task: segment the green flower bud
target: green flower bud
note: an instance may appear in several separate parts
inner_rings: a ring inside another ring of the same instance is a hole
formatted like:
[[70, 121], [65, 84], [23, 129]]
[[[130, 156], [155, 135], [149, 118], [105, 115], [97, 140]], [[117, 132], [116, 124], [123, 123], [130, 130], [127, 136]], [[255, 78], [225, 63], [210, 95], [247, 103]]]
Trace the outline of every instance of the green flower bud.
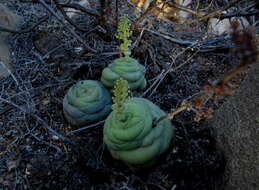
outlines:
[[168, 119], [161, 120], [153, 129], [152, 127], [153, 121], [159, 118], [165, 114], [165, 112], [148, 100], [143, 98], [132, 98], [125, 103], [125, 113], [126, 119], [122, 120], [118, 118], [118, 114], [114, 111], [110, 114], [106, 120], [104, 127], [104, 141], [112, 155], [116, 159], [122, 160], [128, 164], [134, 166], [147, 166], [151, 164], [163, 153], [169, 148], [170, 144], [172, 138], [174, 133], [174, 129], [171, 123]]
[[111, 112], [111, 108], [112, 100], [109, 92], [104, 87], [100, 82], [91, 80], [83, 80], [85, 81], [80, 81], [69, 89], [63, 101], [63, 108], [64, 114], [68, 122], [75, 126], [81, 126], [97, 121], [106, 116]]
[[132, 34], [132, 31], [130, 30], [131, 24], [129, 23], [129, 19], [127, 15], [124, 15], [120, 20], [117, 31], [118, 31], [118, 34], [116, 36], [118, 39], [123, 41], [120, 46], [120, 50], [123, 52], [126, 57], [130, 56], [131, 52], [130, 53], [130, 48], [129, 48], [132, 42], [130, 39], [129, 39]]
[[127, 81], [129, 86], [130, 90], [135, 91], [139, 91], [143, 90], [146, 86], [145, 72], [145, 68], [143, 65], [139, 64], [137, 60], [130, 57], [122, 57], [115, 60], [107, 67], [103, 70], [101, 78], [101, 82], [108, 88], [114, 88], [116, 81], [116, 80], [123, 79]]

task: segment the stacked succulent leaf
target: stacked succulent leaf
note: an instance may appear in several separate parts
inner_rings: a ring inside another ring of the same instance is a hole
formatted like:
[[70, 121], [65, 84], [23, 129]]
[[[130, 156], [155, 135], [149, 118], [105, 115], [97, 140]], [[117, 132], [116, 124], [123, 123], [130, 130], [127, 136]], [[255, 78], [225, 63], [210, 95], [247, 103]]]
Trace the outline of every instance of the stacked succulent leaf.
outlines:
[[[103, 134], [103, 139], [113, 157], [133, 166], [147, 166], [151, 164], [163, 153], [169, 148], [172, 137], [173, 137], [174, 129], [171, 123], [167, 118], [160, 121], [154, 126], [154, 122], [166, 114], [165, 112], [148, 100], [143, 98], [129, 98], [129, 91], [139, 92], [146, 87], [145, 70], [144, 66], [140, 65], [137, 60], [130, 57], [130, 52], [129, 47], [132, 42], [128, 39], [131, 34], [128, 18], [124, 16], [119, 25], [117, 37], [123, 41], [120, 48], [125, 56], [115, 60], [106, 68], [102, 72], [101, 82], [89, 80], [80, 81], [69, 89], [63, 101], [63, 106], [64, 114], [69, 123], [75, 126], [80, 126], [97, 121], [105, 117], [109, 114], [105, 122]], [[114, 89], [113, 105], [111, 105], [112, 100], [108, 90], [104, 88]]]
[[123, 87], [127, 81], [119, 80], [115, 88], [113, 111], [106, 120], [104, 127], [104, 141], [112, 155], [116, 159], [122, 160], [128, 164], [135, 166], [147, 166], [151, 164], [163, 153], [168, 149], [173, 135], [173, 127], [170, 121], [166, 119], [161, 121], [153, 128], [153, 122], [166, 114], [160, 108], [148, 100], [143, 98], [135, 98], [127, 99], [127, 88]]
[[139, 64], [137, 60], [130, 57], [123, 57], [113, 61], [113, 63], [103, 70], [101, 80], [104, 85], [108, 88], [112, 88], [115, 86], [115, 82], [121, 78], [122, 78], [128, 81], [130, 89], [133, 91], [139, 91], [143, 90], [146, 86], [145, 72], [145, 68], [143, 65]]
[[104, 87], [100, 82], [91, 80], [83, 80], [85, 81], [80, 81], [69, 89], [63, 101], [63, 108], [64, 114], [69, 123], [70, 123], [74, 126], [81, 126], [97, 121], [101, 118], [103, 118], [109, 114], [111, 110], [111, 106], [112, 102], [110, 94]]

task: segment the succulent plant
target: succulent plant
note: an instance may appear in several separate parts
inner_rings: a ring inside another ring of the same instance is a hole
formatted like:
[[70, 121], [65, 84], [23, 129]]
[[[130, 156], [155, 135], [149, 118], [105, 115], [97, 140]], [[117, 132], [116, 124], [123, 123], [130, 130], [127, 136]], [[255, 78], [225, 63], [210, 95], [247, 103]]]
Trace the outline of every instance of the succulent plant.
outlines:
[[101, 82], [90, 80], [83, 80], [85, 81], [80, 81], [71, 87], [68, 91], [64, 98], [63, 103], [63, 108], [64, 114], [68, 122], [74, 126], [82, 126], [99, 120], [104, 117], [108, 115], [111, 111], [112, 100], [109, 92], [104, 87]]
[[145, 67], [142, 65], [138, 63], [138, 61], [130, 57], [122, 57], [115, 60], [107, 67], [103, 70], [101, 78], [101, 82], [108, 88], [114, 88], [116, 80], [122, 78], [128, 81], [129, 85], [129, 88], [133, 91], [139, 91], [143, 90], [146, 86], [145, 71]]
[[130, 31], [130, 26], [129, 21], [127, 16], [124, 16], [120, 21], [118, 28], [118, 32], [117, 37], [120, 40], [124, 42], [120, 44], [120, 48], [121, 52], [126, 56], [114, 60], [108, 67], [103, 70], [101, 78], [102, 83], [108, 88], [114, 88], [116, 80], [120, 79], [121, 78], [127, 80], [129, 84], [129, 88], [133, 91], [139, 91], [143, 90], [146, 86], [145, 71], [145, 67], [139, 63], [136, 59], [130, 57], [131, 52], [130, 50], [131, 40], [129, 40], [130, 35], [131, 37], [132, 31]]
[[[108, 117], [105, 122], [103, 134], [104, 134], [104, 141], [112, 155], [116, 159], [121, 160], [130, 165], [138, 167], [151, 165], [157, 158], [169, 148], [172, 137], [173, 137], [174, 129], [171, 123], [168, 119], [161, 120], [154, 128], [153, 125], [153, 121], [156, 120], [165, 114], [165, 112], [148, 100], [143, 98], [126, 98], [127, 94], [126, 90], [119, 90], [122, 89], [117, 83], [115, 90], [114, 105], [112, 106], [113, 110]], [[117, 86], [119, 89], [116, 90]]]

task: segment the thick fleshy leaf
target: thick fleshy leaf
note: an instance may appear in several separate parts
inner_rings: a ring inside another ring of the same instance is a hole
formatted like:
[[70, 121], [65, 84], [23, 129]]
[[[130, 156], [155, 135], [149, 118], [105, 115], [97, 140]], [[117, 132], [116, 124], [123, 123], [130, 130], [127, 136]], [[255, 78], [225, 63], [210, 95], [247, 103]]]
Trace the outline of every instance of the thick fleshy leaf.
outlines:
[[119, 121], [116, 112], [112, 112], [108, 117], [105, 122], [103, 134], [104, 134], [104, 141], [111, 153], [114, 158], [121, 160], [129, 164], [136, 166], [141, 166], [148, 165], [153, 162], [163, 153], [169, 148], [170, 143], [173, 136], [174, 129], [170, 121], [165, 119], [159, 122], [156, 127], [152, 128], [153, 119], [154, 120], [166, 114], [160, 108], [148, 100], [143, 98], [131, 98], [126, 104], [128, 116], [125, 121]]
[[87, 124], [93, 122], [97, 121], [106, 116], [110, 113], [111, 109], [112, 100], [109, 92], [104, 87], [101, 82], [90, 80], [83, 80], [85, 81], [80, 81], [69, 89], [63, 101], [63, 106], [64, 114], [69, 123], [75, 126], [82, 126]]
[[146, 86], [145, 72], [145, 68], [143, 65], [139, 64], [137, 60], [130, 57], [122, 57], [113, 61], [108, 67], [103, 70], [101, 78], [102, 83], [108, 88], [114, 88], [114, 87], [116, 80], [120, 79], [121, 78], [128, 81], [129, 86], [131, 90], [136, 91], [143, 90]]

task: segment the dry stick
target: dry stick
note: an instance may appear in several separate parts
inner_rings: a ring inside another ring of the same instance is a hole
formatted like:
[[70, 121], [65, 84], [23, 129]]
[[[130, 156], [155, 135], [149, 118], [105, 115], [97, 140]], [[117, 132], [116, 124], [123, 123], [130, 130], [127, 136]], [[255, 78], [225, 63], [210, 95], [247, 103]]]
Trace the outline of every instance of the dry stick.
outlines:
[[4, 62], [0, 61], [0, 67], [2, 65], [4, 68], [11, 76], [15, 82], [18, 87], [19, 85], [18, 80], [16, 78], [13, 74], [11, 70], [6, 66]]
[[[164, 12], [163, 9], [168, 3], [169, 5], [169, 0], [165, 1], [164, 3], [164, 1], [159, 3], [155, 1], [152, 1], [149, 6], [145, 11], [140, 17], [136, 19], [132, 25], [132, 29], [137, 28], [137, 27], [144, 18], [151, 13], [156, 9], [160, 11], [162, 13]], [[195, 11], [179, 6], [182, 7], [179, 9], [182, 9], [188, 12], [192, 12], [192, 13], [197, 15], [197, 13], [195, 13]], [[164, 7], [159, 8], [159, 5], [161, 5]], [[173, 15], [172, 15], [173, 17], [175, 16]]]
[[144, 33], [145, 28], [142, 28], [140, 33], [136, 40], [135, 41], [130, 48], [130, 50], [132, 50], [136, 47], [137, 47], [142, 38], [142, 37]]
[[163, 76], [166, 71], [163, 69], [161, 73], [160, 72], [159, 76], [156, 77], [156, 79], [150, 86], [141, 96], [142, 97], [146, 95], [157, 83], [161, 80]]
[[165, 119], [170, 119], [170, 120], [172, 119], [178, 114], [183, 111], [188, 109], [189, 107], [188, 105], [184, 105], [182, 106], [173, 112], [166, 115], [162, 116], [158, 119], [154, 121], [152, 127], [153, 125], [153, 128], [161, 121]]
[[[216, 10], [208, 14], [198, 12], [188, 8], [182, 6], [176, 3], [167, 1], [161, 3], [167, 3], [171, 6], [182, 11], [189, 13], [198, 17], [197, 19], [186, 19], [186, 23], [187, 22], [190, 24], [196, 22], [197, 22], [208, 19], [214, 17], [221, 17], [221, 19], [226, 18], [228, 18], [236, 16], [248, 16], [257, 15], [258, 13], [258, 11], [252, 11], [248, 13], [235, 13], [231, 15], [226, 15], [222, 14], [222, 12], [228, 9], [236, 4], [236, 3], [244, 1], [245, 0], [234, 0], [221, 9]], [[132, 24], [133, 28], [136, 28], [143, 19], [151, 12], [155, 9], [156, 9], [158, 5], [151, 5], [153, 6], [149, 6], [149, 8]], [[161, 12], [163, 11], [160, 8]]]
[[43, 126], [45, 128], [51, 133], [57, 136], [61, 139], [68, 143], [73, 144], [71, 145], [75, 145], [75, 142], [74, 142], [67, 138], [63, 136], [50, 127], [48, 125], [45, 121], [38, 116], [38, 115], [27, 112], [26, 110], [12, 102], [7, 100], [0, 97], [0, 101], [10, 105], [16, 108], [25, 113], [28, 113], [41, 123]]
[[93, 9], [87, 8], [84, 7], [78, 4], [73, 3], [69, 4], [71, 3], [66, 4], [62, 4], [60, 3], [59, 5], [64, 8], [72, 8], [80, 11], [84, 13], [88, 14], [92, 16], [99, 17], [100, 15], [98, 12]]
[[256, 42], [254, 38], [256, 36], [252, 36], [252, 34], [247, 32], [252, 32], [252, 30], [248, 31], [244, 33], [242, 37], [240, 33], [235, 33], [238, 31], [234, 31], [233, 36], [233, 40], [238, 48], [237, 48], [236, 52], [239, 53], [241, 52], [242, 57], [239, 66], [226, 74], [221, 80], [215, 82], [210, 86], [211, 90], [207, 91], [208, 90], [200, 91], [200, 92], [196, 98], [190, 99], [192, 100], [186, 102], [186, 101], [182, 103], [182, 106], [172, 113], [170, 113], [164, 116], [162, 116], [155, 121], [153, 127], [155, 127], [158, 123], [160, 121], [164, 119], [170, 119], [174, 118], [177, 114], [185, 110], [195, 110], [195, 105], [196, 107], [199, 102], [195, 102], [200, 99], [204, 99], [206, 97], [210, 98], [214, 96], [215, 94], [215, 97], [219, 95], [221, 93], [217, 91], [228, 85], [228, 82], [239, 73], [245, 70], [248, 66], [257, 62], [257, 59], [258, 51], [256, 47]]
[[226, 14], [222, 14], [217, 17], [221, 20], [227, 18], [235, 17], [250, 16], [259, 15], [259, 10], [253, 10], [251, 11], [246, 11], [248, 12], [242, 11], [244, 12], [238, 12]]
[[192, 11], [194, 10], [182, 6], [176, 3], [170, 2], [168, 4], [173, 7], [191, 14], [196, 16], [199, 18], [195, 19], [191, 20], [192, 19], [186, 19], [186, 21], [190, 24], [195, 22], [205, 20], [214, 17], [218, 17], [221, 19], [234, 17], [239, 16], [248, 16], [257, 15], [259, 12], [259, 11], [255, 10], [255, 11], [246, 12], [238, 13], [226, 14], [222, 14], [222, 12], [228, 9], [233, 6], [237, 3], [245, 0], [234, 0], [227, 5], [221, 9], [216, 10], [208, 14], [202, 13], [196, 12], [198, 11]]
[[[169, 2], [168, 1], [164, 2], [161, 2], [157, 4], [157, 2], [156, 1], [152, 1], [149, 6], [141, 16], [135, 20], [131, 27], [132, 29], [137, 28], [137, 27], [140, 23], [141, 22], [142, 22], [144, 18], [154, 11], [155, 9], [159, 9], [160, 12], [164, 12], [163, 11], [162, 9], [164, 8], [161, 8], [157, 7], [162, 4], [164, 6], [168, 3], [169, 5]], [[189, 9], [182, 7], [178, 9], [182, 9], [186, 11], [187, 12], [193, 12], [193, 15], [195, 11], [193, 11]], [[195, 14], [197, 14], [196, 12]]]
[[59, 22], [63, 25], [64, 25], [64, 26], [76, 39], [83, 44], [86, 49], [95, 54], [97, 53], [97, 51], [86, 44], [82, 38], [72, 29], [67, 25], [66, 24], [63, 20], [64, 19], [60, 18], [58, 14], [48, 5], [46, 3], [44, 0], [38, 0], [42, 6], [44, 6], [52, 15], [56, 17]]
[[100, 18], [99, 22], [101, 26], [105, 26], [107, 25], [108, 17], [109, 13], [111, 12], [110, 7], [112, 2], [110, 1], [112, 0], [99, 0], [100, 2]]
[[[76, 142], [73, 141], [68, 138], [63, 136], [50, 127], [49, 127], [47, 123], [37, 115], [35, 114], [29, 113], [32, 117], [33, 117], [43, 125], [43, 127], [47, 129], [50, 133], [55, 135], [61, 139], [65, 142], [69, 143], [69, 144], [73, 145], [73, 148], [75, 148], [75, 152], [76, 150], [77, 152], [79, 147], [78, 147]], [[7, 100], [0, 97], [0, 103], [1, 101], [14, 107], [20, 110], [25, 113], [28, 113], [27, 111], [22, 108], [19, 106], [10, 101]], [[87, 145], [88, 149], [87, 150], [90, 155], [95, 159], [96, 159], [96, 157]]]
[[[242, 72], [249, 66], [241, 63], [239, 66], [231, 71], [220, 80], [216, 82], [213, 86], [214, 87], [225, 85], [238, 74], [241, 72]], [[192, 100], [190, 100], [190, 101], [186, 103], [177, 109], [173, 112], [166, 115], [162, 116], [153, 123], [153, 127], [155, 127], [161, 120], [168, 119], [172, 119], [178, 114], [185, 110], [193, 110], [191, 103], [192, 103]], [[200, 91], [195, 97], [200, 97], [205, 95], [204, 91]], [[256, 63], [256, 61], [254, 62], [248, 65]]]
[[[100, 15], [95, 9], [89, 8], [84, 7], [79, 4], [73, 3], [69, 3], [70, 2], [66, 3], [59, 3], [61, 7], [62, 6], [64, 8], [70, 8], [81, 11], [82, 12], [88, 14], [92, 16], [99, 17]], [[36, 0], [30, 0], [26, 1], [20, 0], [21, 3], [40, 3]], [[46, 4], [50, 4], [52, 2], [46, 2]]]
[[138, 18], [135, 20], [131, 26], [131, 29], [134, 30], [134, 28], [138, 28], [136, 27], [142, 22], [144, 18], [148, 15], [155, 9], [156, 9], [156, 6], [154, 5], [150, 5], [152, 6], [149, 6], [147, 10]]
[[46, 15], [39, 19], [40, 20], [31, 27], [27, 29], [18, 31], [17, 30], [13, 30], [0, 26], [0, 31], [5, 32], [13, 33], [18, 34], [28, 33], [35, 29], [36, 27], [48, 19], [50, 15]]
[[200, 13], [191, 9], [184, 7], [176, 3], [172, 2], [168, 2], [169, 5], [173, 7], [182, 11], [184, 11], [191, 14], [199, 17], [204, 16], [204, 13]]
[[150, 90], [152, 90], [150, 89], [154, 87], [152, 86], [155, 86], [151, 93], [150, 93], [149, 97], [153, 95], [153, 94], [159, 86], [164, 79], [168, 74], [169, 73], [176, 70], [177, 68], [178, 69], [188, 63], [190, 59], [194, 56], [199, 52], [199, 48], [195, 48], [197, 49], [192, 56], [191, 56], [183, 63], [176, 68], [176, 69], [172, 70], [172, 67], [175, 62], [176, 59], [185, 52], [190, 49], [194, 48], [194, 47], [199, 45], [198, 41], [197, 43], [195, 43], [189, 46], [182, 51], [178, 54], [176, 56], [174, 60], [170, 63], [169, 67], [171, 67], [166, 70], [167, 71], [163, 70], [163, 71], [159, 76], [157, 80], [152, 84], [150, 88], [149, 88], [141, 95], [143, 96]]
[[64, 10], [57, 0], [53, 0], [53, 1], [55, 4], [57, 8], [61, 13], [68, 23], [75, 27], [76, 29], [82, 32], [89, 32], [89, 30], [87, 30], [78, 26], [73, 20], [69, 18]]
[[194, 44], [198, 42], [187, 40], [177, 39], [165, 34], [163, 34], [160, 32], [155, 31], [145, 28], [143, 29], [148, 32], [157, 36], [159, 36], [174, 43], [180, 44], [181, 45], [185, 45], [187, 46], [196, 45]]
[[[186, 40], [178, 39], [173, 37], [169, 34], [154, 31], [149, 29], [146, 29], [144, 30], [150, 33], [163, 38], [177, 44], [187, 46], [193, 46], [199, 43], [201, 44], [200, 52], [209, 52], [221, 49], [221, 50], [226, 49], [232, 48], [232, 44], [225, 43], [229, 40], [230, 40], [230, 35], [225, 35], [201, 41], [193, 40]], [[217, 42], [224, 42], [222, 43], [217, 43], [217, 45], [214, 45], [212, 44]]]
[[177, 58], [178, 57], [190, 48], [192, 48], [192, 46], [189, 47], [188, 47], [182, 52], [179, 53], [181, 54], [178, 54], [169, 66], [171, 67], [168, 69], [167, 70], [163, 75], [156, 85], [152, 92], [151, 92], [149, 96], [150, 98], [157, 89], [167, 75], [171, 72], [175, 71], [180, 68], [187, 64], [199, 51], [200, 50], [196, 50], [196, 52], [195, 52], [189, 57], [188, 58], [188, 59], [174, 69], [172, 69], [172, 67], [175, 62], [175, 61]]
[[203, 20], [206, 20], [213, 17], [217, 17], [218, 15], [222, 14], [222, 12], [230, 8], [236, 4], [237, 3], [244, 1], [245, 0], [234, 0], [232, 1], [227, 5], [220, 9], [214, 11], [210, 13], [197, 18], [198, 19], [190, 20], [189, 22], [190, 24], [195, 22], [199, 22]]
[[41, 139], [34, 134], [30, 133], [28, 134], [30, 135], [35, 138], [35, 139], [43, 144], [47, 145], [57, 150], [57, 152], [62, 152], [60, 148], [52, 144]]
[[5, 114], [11, 110], [12, 110], [13, 107], [9, 105], [7, 105], [4, 109], [0, 111], [0, 116], [4, 114]]
[[87, 129], [92, 128], [104, 123], [106, 121], [104, 120], [101, 121], [91, 125], [85, 126], [75, 130], [69, 132], [67, 135], [70, 135], [75, 134]]

